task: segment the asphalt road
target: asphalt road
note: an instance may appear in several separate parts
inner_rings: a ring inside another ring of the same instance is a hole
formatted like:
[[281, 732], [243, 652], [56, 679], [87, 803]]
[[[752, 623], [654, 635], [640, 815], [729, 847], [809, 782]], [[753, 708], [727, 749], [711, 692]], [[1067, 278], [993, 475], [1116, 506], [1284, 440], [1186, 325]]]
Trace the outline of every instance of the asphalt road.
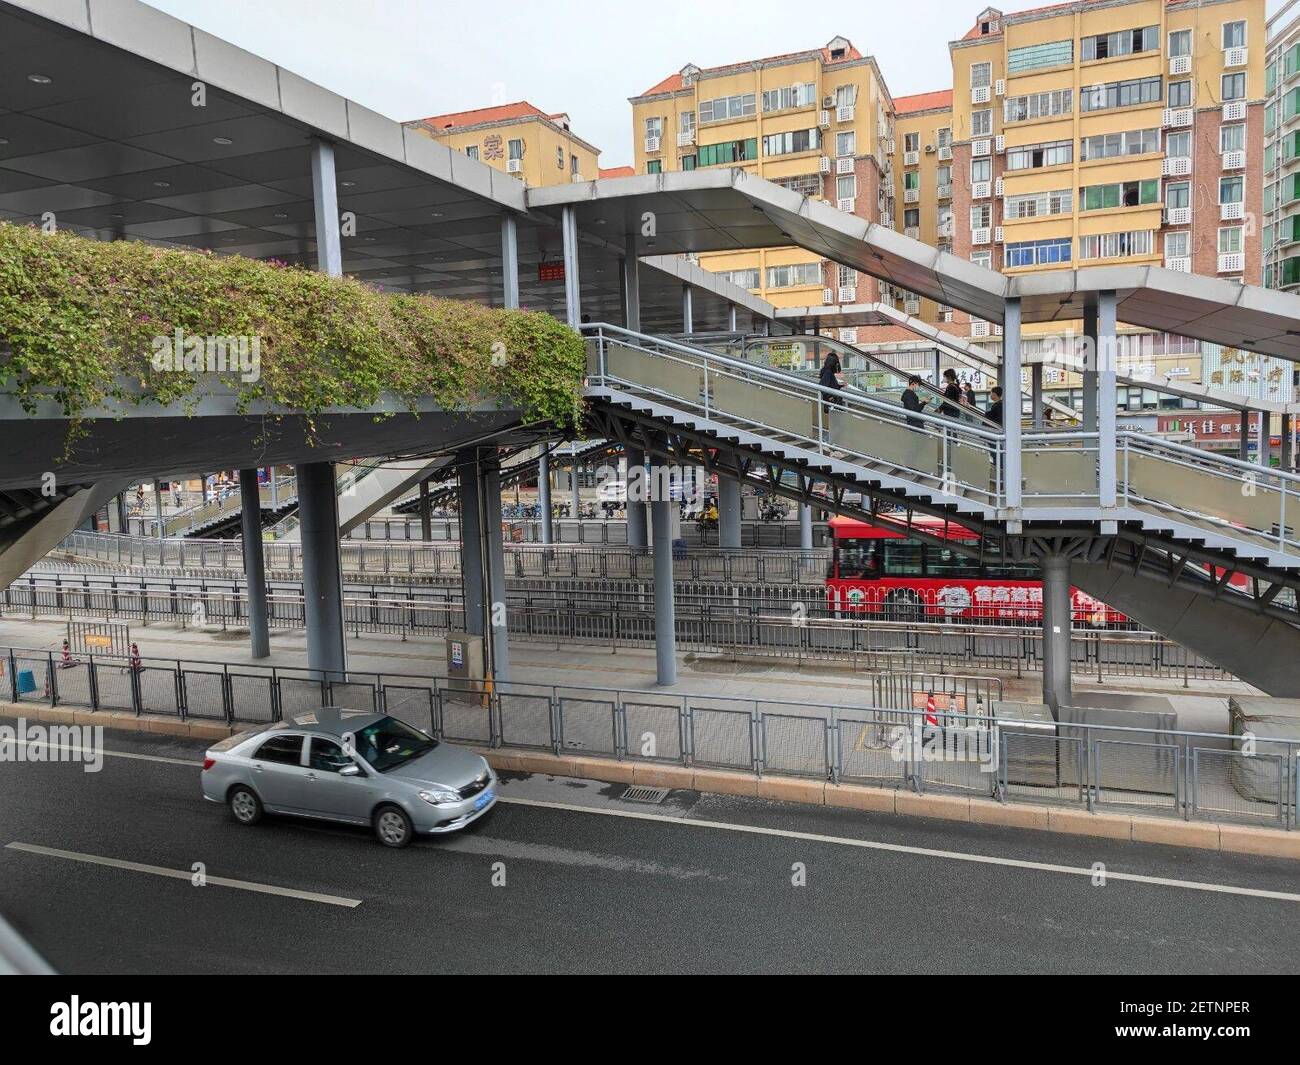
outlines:
[[[507, 779], [498, 809], [461, 835], [390, 852], [361, 830], [281, 819], [244, 829], [198, 794], [200, 744], [106, 732], [108, 756], [98, 774], [70, 764], [0, 762], [0, 910], [58, 970], [71, 973], [526, 972], [1020, 972], [1267, 973], [1300, 971], [1300, 870], [1296, 863], [677, 792], [661, 807], [622, 802], [622, 786], [541, 777]], [[148, 866], [151, 870], [92, 863], [85, 856]], [[1101, 862], [1110, 876], [1102, 887], [1088, 873]], [[195, 862], [203, 863], [207, 886], [191, 884]], [[799, 862], [807, 883], [795, 886]]]

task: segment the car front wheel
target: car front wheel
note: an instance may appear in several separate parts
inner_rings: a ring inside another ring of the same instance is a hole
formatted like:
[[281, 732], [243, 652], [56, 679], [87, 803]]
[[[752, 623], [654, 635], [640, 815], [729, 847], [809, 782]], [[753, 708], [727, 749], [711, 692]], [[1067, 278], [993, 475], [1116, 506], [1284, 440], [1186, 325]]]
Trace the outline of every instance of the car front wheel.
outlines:
[[233, 816], [238, 823], [245, 825], [254, 825], [261, 820], [263, 813], [262, 805], [259, 799], [251, 789], [240, 785], [230, 791], [228, 798], [229, 807]]
[[373, 825], [376, 836], [383, 845], [393, 848], [401, 848], [409, 844], [413, 836], [413, 827], [409, 816], [397, 806], [382, 806], [374, 816]]

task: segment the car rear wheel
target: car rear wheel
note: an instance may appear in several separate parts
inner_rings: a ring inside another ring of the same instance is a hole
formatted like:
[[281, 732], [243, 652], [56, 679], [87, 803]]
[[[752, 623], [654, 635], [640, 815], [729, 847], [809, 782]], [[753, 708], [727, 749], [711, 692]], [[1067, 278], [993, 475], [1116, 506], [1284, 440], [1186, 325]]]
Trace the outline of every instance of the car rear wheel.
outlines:
[[263, 809], [260, 800], [252, 790], [243, 786], [238, 786], [231, 790], [228, 796], [229, 807], [233, 816], [238, 823], [245, 825], [253, 825], [259, 822], [263, 815]]
[[376, 836], [383, 845], [393, 848], [401, 848], [409, 844], [413, 836], [413, 827], [409, 816], [397, 806], [383, 806], [375, 813], [373, 825]]

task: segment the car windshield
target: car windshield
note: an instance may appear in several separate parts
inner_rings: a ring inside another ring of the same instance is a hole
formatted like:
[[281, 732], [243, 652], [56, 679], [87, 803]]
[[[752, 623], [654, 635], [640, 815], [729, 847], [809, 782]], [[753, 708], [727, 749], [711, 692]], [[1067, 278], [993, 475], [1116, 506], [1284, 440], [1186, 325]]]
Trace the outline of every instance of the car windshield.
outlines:
[[415, 728], [399, 720], [389, 717], [385, 717], [353, 733], [353, 746], [355, 751], [379, 772], [386, 772], [430, 751], [438, 745], [437, 741]]

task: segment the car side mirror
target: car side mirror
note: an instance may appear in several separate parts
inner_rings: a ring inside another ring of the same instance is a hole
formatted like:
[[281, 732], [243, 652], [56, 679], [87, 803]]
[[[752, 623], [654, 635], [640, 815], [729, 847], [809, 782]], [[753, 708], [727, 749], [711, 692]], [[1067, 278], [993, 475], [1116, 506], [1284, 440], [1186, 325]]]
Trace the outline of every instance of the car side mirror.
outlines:
[[345, 777], [359, 777], [363, 775], [362, 770], [356, 764], [350, 764], [342, 767], [339, 771], [339, 775]]

